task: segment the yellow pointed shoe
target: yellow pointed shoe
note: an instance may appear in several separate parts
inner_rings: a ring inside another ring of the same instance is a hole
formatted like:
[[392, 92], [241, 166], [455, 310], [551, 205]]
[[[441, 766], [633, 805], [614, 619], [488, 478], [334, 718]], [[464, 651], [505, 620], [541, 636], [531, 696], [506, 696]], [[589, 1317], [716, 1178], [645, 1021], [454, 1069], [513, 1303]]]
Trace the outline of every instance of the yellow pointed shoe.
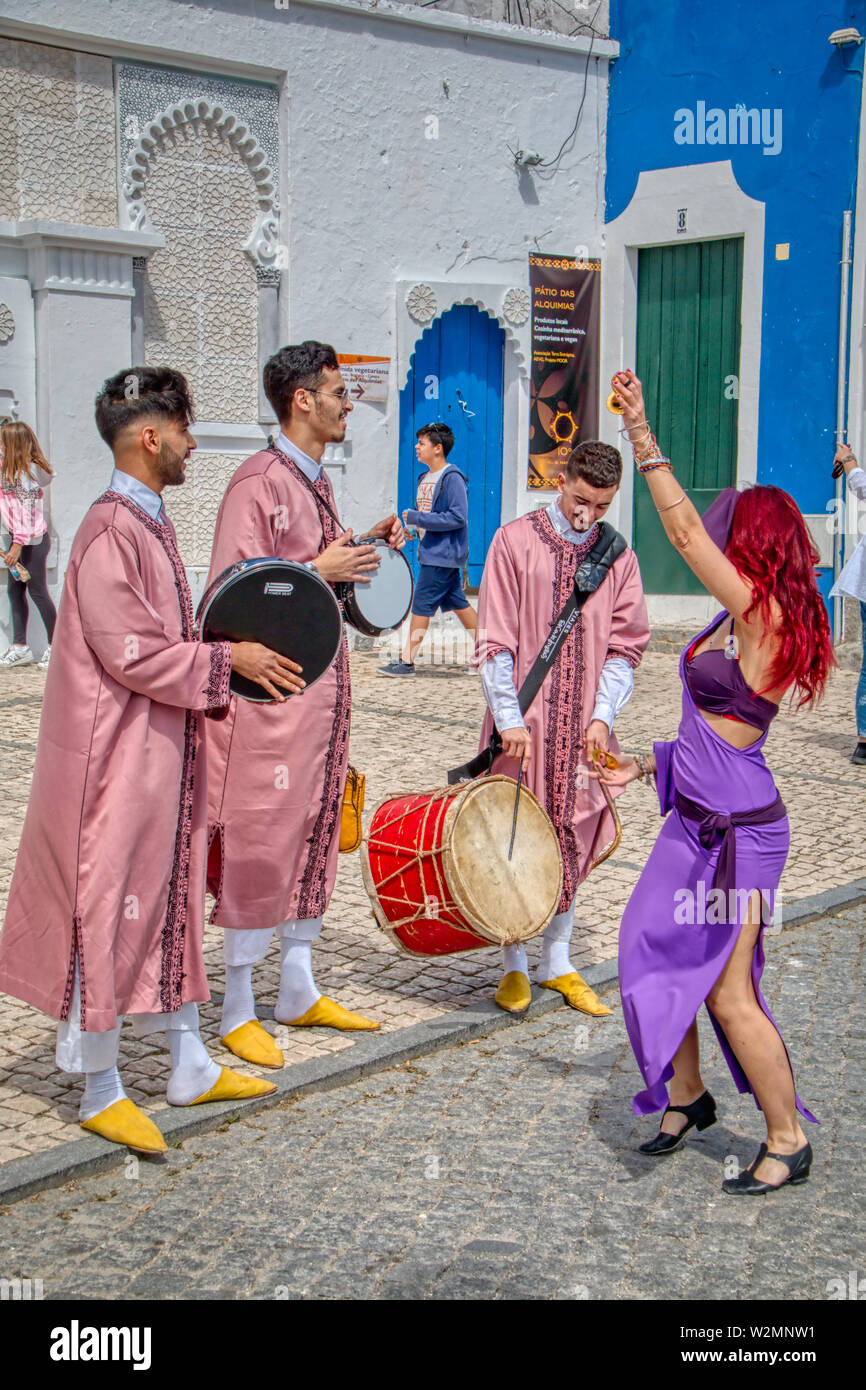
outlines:
[[531, 1001], [531, 986], [527, 975], [519, 971], [511, 971], [504, 975], [494, 996], [496, 1002], [502, 1009], [515, 1014], [522, 1014], [527, 1010]]
[[325, 996], [321, 996], [301, 1017], [288, 1022], [288, 1026], [303, 1027], [330, 1027], [345, 1031], [354, 1030], [378, 1030], [382, 1027], [379, 1022], [368, 1019], [362, 1015], [344, 1008], [334, 1001]]
[[223, 1067], [215, 1085], [204, 1094], [188, 1104], [193, 1105], [214, 1101], [247, 1099], [267, 1095], [277, 1090], [275, 1083], [266, 1080], [242, 1075], [228, 1068]]
[[603, 1004], [594, 992], [576, 971], [553, 979], [539, 982], [542, 987], [556, 990], [561, 993], [571, 1007], [593, 1016], [600, 1017], [611, 1015], [613, 1011]]
[[80, 1123], [82, 1128], [116, 1143], [125, 1145], [140, 1152], [153, 1154], [165, 1152], [167, 1148], [166, 1141], [157, 1126], [128, 1098], [124, 1098], [110, 1105], [93, 1117]]
[[282, 1068], [284, 1064], [284, 1056], [276, 1042], [258, 1020], [253, 1020], [241, 1025], [224, 1036], [221, 1041], [226, 1048], [239, 1058], [255, 1065], [277, 1068]]

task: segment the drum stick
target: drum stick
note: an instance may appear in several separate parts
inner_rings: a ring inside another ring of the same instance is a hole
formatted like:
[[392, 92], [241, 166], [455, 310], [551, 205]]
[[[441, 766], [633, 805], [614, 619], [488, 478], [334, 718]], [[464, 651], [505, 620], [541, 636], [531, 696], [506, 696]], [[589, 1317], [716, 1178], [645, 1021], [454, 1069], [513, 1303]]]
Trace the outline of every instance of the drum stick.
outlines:
[[521, 759], [521, 763], [518, 776], [512, 823], [510, 843], [507, 858], [511, 861], [515, 838], [523, 771], [523, 763]]

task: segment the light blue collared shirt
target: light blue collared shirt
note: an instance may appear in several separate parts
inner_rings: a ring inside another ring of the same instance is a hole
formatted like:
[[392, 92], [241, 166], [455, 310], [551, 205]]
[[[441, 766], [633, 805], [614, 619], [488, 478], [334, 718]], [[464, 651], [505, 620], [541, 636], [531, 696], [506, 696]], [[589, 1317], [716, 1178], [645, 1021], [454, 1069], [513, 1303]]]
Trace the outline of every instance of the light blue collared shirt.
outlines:
[[[323, 465], [318, 463], [280, 432], [276, 440], [276, 445], [284, 454], [288, 455], [309, 480], [314, 483], [320, 478], [323, 472]], [[314, 561], [305, 562], [305, 568], [317, 571]]]
[[167, 519], [162, 497], [142, 482], [126, 472], [114, 468], [109, 486], [110, 490], [120, 493], [127, 497], [142, 509], [155, 521], [163, 525]]
[[277, 436], [276, 443], [277, 447], [291, 458], [311, 482], [316, 482], [323, 472], [322, 464], [318, 463], [291, 441], [282, 432]]
[[548, 516], [556, 531], [571, 543], [578, 544], [586, 541], [593, 527], [584, 532], [577, 531], [566, 519], [561, 509], [558, 496], [546, 509]]

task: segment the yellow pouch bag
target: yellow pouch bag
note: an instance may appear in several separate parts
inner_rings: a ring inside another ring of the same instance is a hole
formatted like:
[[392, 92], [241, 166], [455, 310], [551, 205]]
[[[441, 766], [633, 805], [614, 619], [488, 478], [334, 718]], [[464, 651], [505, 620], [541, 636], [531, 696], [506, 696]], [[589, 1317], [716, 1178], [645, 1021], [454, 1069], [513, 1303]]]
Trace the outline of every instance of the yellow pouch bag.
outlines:
[[340, 829], [339, 853], [353, 852], [359, 848], [362, 837], [362, 813], [364, 806], [366, 777], [349, 764], [347, 771], [346, 783], [342, 805]]

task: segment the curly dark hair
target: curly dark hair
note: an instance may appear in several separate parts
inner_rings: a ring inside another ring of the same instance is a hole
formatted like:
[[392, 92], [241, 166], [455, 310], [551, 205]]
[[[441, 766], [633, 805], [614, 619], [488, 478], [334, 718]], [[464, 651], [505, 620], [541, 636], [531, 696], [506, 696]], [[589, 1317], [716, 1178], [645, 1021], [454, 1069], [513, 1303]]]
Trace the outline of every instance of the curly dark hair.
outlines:
[[591, 486], [597, 488], [619, 487], [622, 477], [622, 458], [620, 452], [614, 447], [599, 441], [589, 440], [577, 444], [570, 454], [563, 470], [567, 479], [572, 482], [583, 480]]
[[290, 420], [294, 393], [300, 386], [315, 390], [321, 385], [324, 369], [339, 370], [339, 365], [334, 347], [314, 340], [307, 340], [298, 345], [288, 345], [279, 349], [266, 363], [263, 374], [264, 391], [279, 421], [283, 423]]
[[195, 407], [187, 380], [182, 374], [167, 367], [132, 366], [119, 372], [105, 381], [95, 401], [95, 422], [100, 435], [106, 444], [112, 449], [121, 432], [131, 423], [154, 415], [186, 425], [195, 420]]

